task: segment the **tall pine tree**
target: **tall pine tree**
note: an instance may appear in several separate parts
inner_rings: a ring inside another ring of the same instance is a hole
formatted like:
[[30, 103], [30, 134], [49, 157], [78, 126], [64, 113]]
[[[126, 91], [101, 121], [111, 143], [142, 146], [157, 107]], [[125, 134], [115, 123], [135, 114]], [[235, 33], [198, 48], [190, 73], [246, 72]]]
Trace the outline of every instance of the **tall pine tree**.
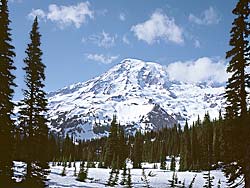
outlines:
[[135, 139], [133, 149], [133, 154], [132, 158], [133, 162], [133, 168], [141, 168], [142, 159], [143, 149], [143, 136], [142, 136], [140, 131], [137, 131], [135, 135]]
[[40, 48], [41, 43], [40, 40], [41, 35], [38, 30], [39, 29], [38, 24], [37, 18], [35, 18], [30, 35], [31, 41], [26, 50], [27, 57], [24, 60], [25, 66], [23, 69], [26, 73], [25, 79], [26, 87], [27, 87], [24, 91], [24, 99], [20, 103], [20, 109], [19, 113], [20, 127], [22, 127], [26, 145], [25, 149], [27, 154], [26, 155], [27, 168], [26, 183], [30, 186], [43, 187], [47, 172], [46, 170], [48, 167], [47, 145], [48, 139], [48, 133], [47, 120], [45, 114], [47, 110], [47, 103], [46, 94], [43, 89], [44, 87], [45, 73], [44, 75], [45, 66], [42, 62], [41, 55], [42, 57], [42, 52]]
[[247, 109], [246, 96], [247, 98], [246, 86], [249, 85], [249, 75], [246, 71], [246, 67], [249, 66], [249, 43], [248, 39], [249, 33], [249, 13], [250, 15], [249, 6], [249, 0], [240, 0], [237, 4], [235, 9], [231, 12], [237, 16], [233, 22], [233, 26], [231, 32], [231, 38], [229, 43], [232, 47], [232, 49], [226, 53], [226, 58], [229, 59], [229, 64], [226, 71], [232, 74], [227, 83], [226, 90], [227, 107], [226, 108], [227, 118], [231, 118], [239, 116], [243, 116], [247, 114]]
[[105, 167], [110, 167], [113, 159], [117, 160], [116, 159], [118, 155], [118, 125], [116, 120], [116, 116], [113, 116], [113, 120], [112, 120], [110, 128], [108, 141], [107, 141], [105, 149], [105, 156], [104, 163]]
[[[249, 54], [250, 50], [249, 43], [250, 25], [249, 20], [250, 10], [249, 6], [250, 2], [249, 0], [239, 0], [236, 6], [232, 12], [236, 17], [233, 22], [233, 25], [231, 31], [231, 38], [229, 43], [233, 48], [227, 52], [226, 57], [229, 61], [229, 64], [227, 68], [227, 72], [231, 73], [231, 77], [228, 80], [226, 88], [226, 100], [227, 98], [226, 116], [228, 123], [228, 134], [233, 136], [227, 140], [227, 144], [229, 149], [226, 155], [235, 157], [230, 160], [232, 161], [227, 161], [229, 164], [225, 170], [226, 174], [229, 178], [230, 182], [232, 182], [241, 175], [243, 175], [245, 180], [245, 187], [250, 188], [250, 166], [249, 162], [250, 152], [250, 142], [249, 135], [250, 131], [249, 122], [249, 118], [246, 118], [247, 114], [247, 93], [246, 88], [250, 86], [250, 78], [249, 73], [245, 71], [249, 66]], [[238, 163], [230, 163], [235, 161]]]
[[16, 69], [13, 63], [13, 58], [15, 57], [14, 48], [10, 43], [12, 42], [9, 25], [10, 24], [7, 0], [1, 0], [0, 3], [0, 82], [1, 80], [0, 89], [0, 147], [0, 187], [9, 187], [10, 185], [13, 174], [12, 168], [13, 164], [12, 160], [13, 146], [13, 135], [14, 123], [11, 117], [14, 106], [13, 102], [11, 101], [14, 93], [13, 87], [16, 86], [14, 83], [15, 76], [10, 72]]

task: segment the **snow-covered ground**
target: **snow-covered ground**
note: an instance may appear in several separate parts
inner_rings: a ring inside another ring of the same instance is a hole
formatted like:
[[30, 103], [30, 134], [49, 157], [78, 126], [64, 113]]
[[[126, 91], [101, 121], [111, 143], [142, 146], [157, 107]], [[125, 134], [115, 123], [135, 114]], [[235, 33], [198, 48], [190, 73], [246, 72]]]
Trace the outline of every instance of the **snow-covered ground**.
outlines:
[[[77, 181], [74, 175], [74, 167], [66, 168], [66, 176], [61, 176], [63, 168], [62, 166], [51, 166], [51, 171], [48, 177], [49, 181], [49, 188], [77, 188], [81, 187], [86, 188], [95, 188], [110, 187], [107, 184], [110, 174], [111, 169], [95, 168], [89, 168], [88, 173], [88, 177], [86, 182], [81, 182]], [[154, 164], [144, 163], [141, 166], [145, 169], [145, 173], [147, 177], [150, 187], [155, 188], [164, 188], [169, 187], [169, 180], [171, 180], [173, 175], [173, 171], [167, 170], [163, 170], [159, 169], [160, 165], [161, 164], [157, 163], [156, 164], [158, 168], [156, 169], [153, 168]], [[181, 186], [184, 181], [185, 187], [189, 186], [194, 176], [196, 176], [193, 186], [193, 188], [201, 188], [205, 183], [204, 174], [207, 172], [190, 172], [176, 172]], [[142, 169], [131, 169], [131, 174], [132, 186], [137, 188], [146, 187], [146, 183], [142, 174]], [[219, 180], [221, 183], [220, 187], [222, 188], [227, 187], [226, 178], [220, 170], [213, 170], [210, 175], [214, 177], [213, 182], [214, 187], [218, 187]], [[15, 176], [19, 175], [19, 179], [25, 172], [24, 168], [25, 164], [20, 162], [15, 162]], [[120, 170], [118, 184], [113, 187], [127, 187], [120, 185], [122, 178], [122, 170]], [[77, 173], [80, 167], [80, 162], [76, 162]], [[168, 161], [166, 167], [170, 165]], [[128, 167], [132, 167], [129, 164]]]

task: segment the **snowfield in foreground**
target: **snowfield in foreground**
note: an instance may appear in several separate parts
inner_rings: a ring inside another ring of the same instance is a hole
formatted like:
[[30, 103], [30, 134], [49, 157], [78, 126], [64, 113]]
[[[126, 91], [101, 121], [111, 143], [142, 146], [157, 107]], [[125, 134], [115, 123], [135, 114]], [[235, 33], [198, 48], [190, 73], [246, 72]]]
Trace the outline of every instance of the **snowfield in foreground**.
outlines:
[[[49, 181], [49, 188], [77, 188], [81, 187], [86, 188], [100, 188], [109, 187], [107, 184], [110, 174], [111, 169], [95, 168], [89, 168], [88, 173], [88, 177], [86, 182], [81, 182], [77, 181], [74, 175], [74, 167], [70, 168], [66, 168], [66, 176], [61, 176], [63, 168], [62, 166], [51, 166], [51, 171], [48, 177]], [[145, 168], [145, 172], [148, 181], [151, 188], [165, 188], [169, 187], [169, 180], [171, 180], [173, 175], [173, 171], [157, 169], [153, 169], [153, 164], [143, 163], [142, 167]], [[204, 175], [206, 171], [202, 172], [177, 172], [178, 181], [180, 181], [180, 186], [184, 181], [185, 187], [189, 187], [190, 184], [194, 176], [197, 175], [193, 184], [193, 188], [200, 188], [204, 186], [205, 182]], [[147, 187], [142, 174], [142, 169], [131, 169], [131, 173], [132, 187], [140, 188], [142, 187]], [[218, 187], [218, 182], [221, 181], [221, 188], [227, 187], [226, 179], [223, 173], [219, 170], [213, 170], [210, 175], [214, 177], [213, 182], [214, 187]], [[15, 165], [15, 176], [21, 176], [24, 172], [24, 163], [16, 162]], [[113, 187], [127, 187], [120, 185], [122, 178], [122, 170], [120, 170], [118, 184]], [[80, 162], [76, 163], [77, 172], [78, 174], [80, 166]], [[152, 174], [154, 176], [148, 176], [148, 174]], [[158, 162], [157, 164], [158, 168], [160, 165]]]

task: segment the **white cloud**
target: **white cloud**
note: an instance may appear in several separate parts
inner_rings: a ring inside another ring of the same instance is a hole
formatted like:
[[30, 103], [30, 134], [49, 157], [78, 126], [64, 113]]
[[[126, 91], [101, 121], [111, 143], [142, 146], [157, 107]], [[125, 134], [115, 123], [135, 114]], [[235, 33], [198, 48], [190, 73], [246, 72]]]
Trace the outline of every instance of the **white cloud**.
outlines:
[[213, 7], [209, 7], [209, 8], [203, 11], [200, 17], [196, 16], [192, 14], [189, 15], [189, 21], [192, 22], [193, 22], [200, 25], [205, 25], [218, 24], [220, 22], [220, 18], [218, 14]]
[[32, 19], [32, 20], [36, 17], [43, 19], [47, 18], [46, 17], [46, 13], [41, 9], [31, 9], [33, 10], [29, 13], [28, 18]]
[[[103, 32], [98, 34], [92, 35], [88, 38], [88, 40], [100, 47], [109, 48], [114, 46], [115, 44], [115, 42], [116, 36], [111, 36], [108, 32], [107, 34], [104, 30]], [[86, 38], [85, 41], [87, 40]]]
[[106, 56], [103, 54], [85, 54], [87, 59], [101, 63], [105, 64], [109, 64], [113, 62], [117, 59], [118, 59], [119, 56]]
[[200, 41], [196, 39], [195, 38], [194, 44], [195, 48], [200, 48], [201, 46]]
[[89, 8], [90, 5], [89, 2], [82, 2], [78, 4], [71, 6], [58, 6], [54, 4], [49, 5], [49, 11], [47, 15], [47, 18], [52, 21], [58, 23], [60, 27], [64, 27], [68, 25], [74, 24], [76, 28], [80, 28], [80, 27], [86, 20], [87, 15], [88, 17], [93, 18], [93, 13]]
[[126, 17], [124, 13], [120, 13], [119, 18], [121, 21], [125, 21], [126, 19]]
[[135, 35], [139, 40], [143, 40], [147, 42], [148, 44], [152, 44], [157, 41], [161, 39], [163, 39], [166, 41], [170, 41], [175, 43], [180, 44], [184, 42], [183, 33], [182, 29], [177, 25], [176, 24], [174, 18], [169, 18], [167, 15], [163, 14], [159, 11], [155, 11], [151, 16], [150, 19], [142, 23], [132, 26], [131, 31], [133, 31]]
[[207, 57], [203, 57], [198, 59], [194, 61], [190, 61], [182, 62], [181, 61], [172, 63], [168, 65], [167, 70], [169, 76], [171, 80], [175, 80], [185, 82], [193, 83], [206, 82], [219, 83], [223, 83], [227, 81], [228, 75], [226, 72], [226, 66], [225, 61], [221, 60], [215, 60]]
[[48, 12], [46, 12], [40, 9], [32, 10], [28, 17], [31, 18], [35, 16], [39, 16], [37, 17], [42, 18], [45, 20], [49, 20], [56, 23], [61, 29], [65, 28], [67, 26], [73, 25], [77, 28], [80, 28], [82, 24], [86, 22], [87, 21], [87, 17], [92, 19], [94, 16], [93, 17], [94, 12], [90, 9], [90, 3], [88, 2], [82, 2], [76, 5], [64, 6], [59, 6], [55, 4], [50, 4], [48, 8]]

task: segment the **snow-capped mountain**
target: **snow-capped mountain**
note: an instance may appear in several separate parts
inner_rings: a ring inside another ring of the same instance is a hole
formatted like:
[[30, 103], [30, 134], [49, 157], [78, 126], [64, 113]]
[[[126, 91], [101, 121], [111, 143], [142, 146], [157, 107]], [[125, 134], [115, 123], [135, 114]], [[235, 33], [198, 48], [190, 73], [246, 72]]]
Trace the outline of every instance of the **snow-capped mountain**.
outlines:
[[89, 139], [106, 135], [108, 128], [114, 114], [122, 126], [124, 126], [127, 132], [133, 132], [138, 129], [145, 130], [159, 129], [166, 126], [170, 127], [177, 123], [184, 124], [186, 119], [190, 122], [195, 121], [198, 115], [202, 116], [208, 111], [211, 117], [217, 117], [220, 110], [224, 103], [223, 92], [225, 91], [223, 86], [217, 87], [207, 84], [194, 84], [186, 83], [170, 80], [166, 68], [160, 64], [133, 59], [126, 59], [100, 76], [86, 82], [74, 84], [70, 86], [48, 94], [49, 100], [49, 115], [51, 119], [51, 123], [50, 127], [52, 131], [60, 131], [64, 134], [74, 134], [76, 138]]

